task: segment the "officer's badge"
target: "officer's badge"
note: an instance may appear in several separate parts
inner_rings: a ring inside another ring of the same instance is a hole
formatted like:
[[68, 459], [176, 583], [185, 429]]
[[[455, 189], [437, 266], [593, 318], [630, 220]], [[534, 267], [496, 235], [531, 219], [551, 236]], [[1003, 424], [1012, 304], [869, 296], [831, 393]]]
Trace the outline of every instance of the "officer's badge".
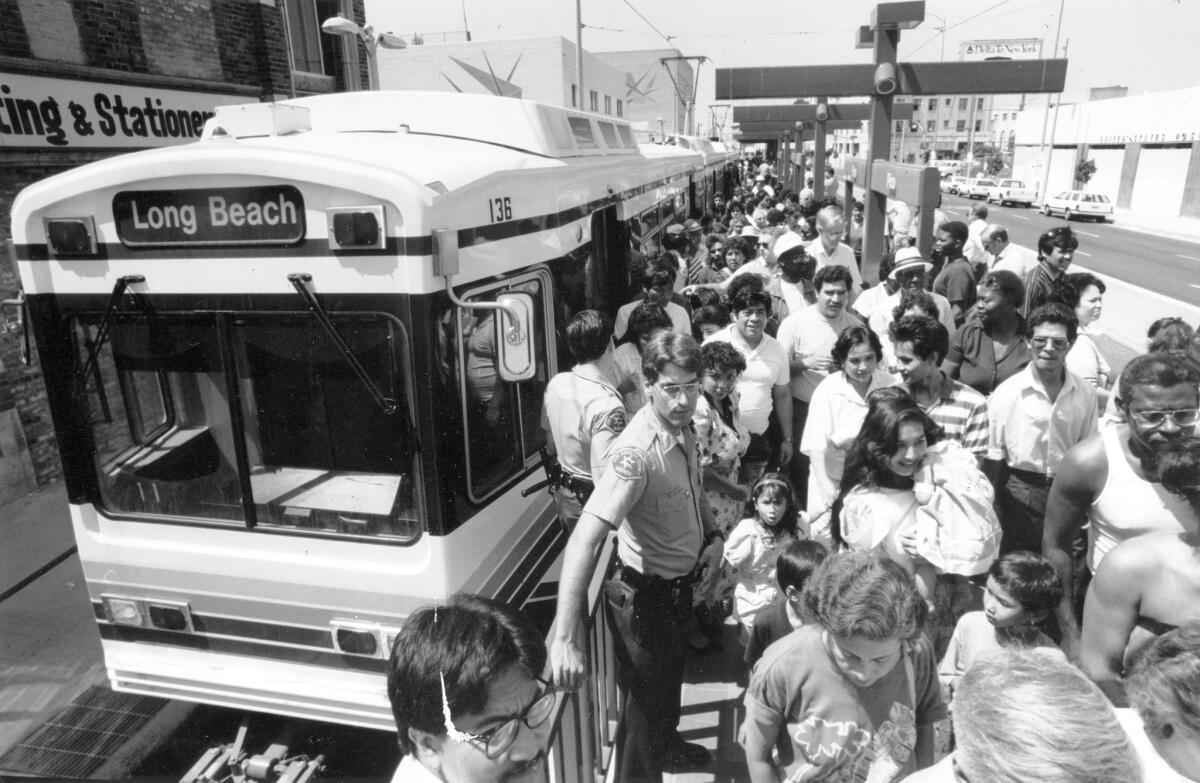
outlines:
[[610, 468], [622, 479], [635, 480], [643, 478], [646, 473], [646, 466], [645, 459], [641, 451], [635, 448], [627, 447], [617, 450], [610, 461]]
[[624, 409], [617, 409], [610, 412], [602, 421], [600, 429], [609, 431], [615, 434], [622, 433], [627, 424], [627, 417]]

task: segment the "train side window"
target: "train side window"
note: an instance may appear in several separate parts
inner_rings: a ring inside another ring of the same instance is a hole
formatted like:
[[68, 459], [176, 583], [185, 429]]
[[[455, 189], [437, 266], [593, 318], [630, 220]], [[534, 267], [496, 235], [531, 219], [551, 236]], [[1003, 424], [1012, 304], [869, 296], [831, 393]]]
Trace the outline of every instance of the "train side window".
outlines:
[[506, 281], [500, 285], [469, 292], [464, 298], [470, 301], [494, 301], [501, 292], [519, 291], [531, 294], [535, 305], [534, 321], [537, 325], [534, 336], [537, 371], [534, 378], [521, 382], [506, 382], [500, 378], [496, 363], [495, 310], [462, 310], [458, 314], [457, 346], [467, 461], [468, 495], [473, 502], [481, 502], [495, 493], [536, 461], [539, 449], [546, 441], [540, 425], [543, 390], [552, 370], [548, 359], [547, 335], [553, 333], [549, 278], [543, 271]]

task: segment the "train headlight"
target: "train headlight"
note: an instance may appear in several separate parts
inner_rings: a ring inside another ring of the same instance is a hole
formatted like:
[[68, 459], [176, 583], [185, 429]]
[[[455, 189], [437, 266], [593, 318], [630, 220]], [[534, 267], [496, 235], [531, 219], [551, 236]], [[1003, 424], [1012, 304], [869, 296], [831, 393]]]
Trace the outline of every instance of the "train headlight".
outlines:
[[379, 205], [371, 206], [330, 208], [326, 210], [329, 238], [331, 249], [384, 249], [386, 234], [383, 207]]
[[151, 626], [164, 630], [187, 632], [193, 631], [192, 620], [189, 607], [186, 603], [166, 602], [155, 601], [147, 603], [147, 615]]
[[388, 651], [383, 648], [380, 625], [353, 621], [333, 620], [331, 624], [331, 632], [335, 648], [339, 653], [376, 658], [387, 658]]
[[49, 248], [56, 257], [93, 257], [97, 255], [96, 233], [93, 219], [89, 216], [81, 217], [45, 218], [43, 222]]
[[124, 598], [112, 596], [102, 596], [102, 603], [109, 621], [115, 624], [120, 625], [143, 627], [147, 626], [147, 618], [141, 602], [136, 599]]

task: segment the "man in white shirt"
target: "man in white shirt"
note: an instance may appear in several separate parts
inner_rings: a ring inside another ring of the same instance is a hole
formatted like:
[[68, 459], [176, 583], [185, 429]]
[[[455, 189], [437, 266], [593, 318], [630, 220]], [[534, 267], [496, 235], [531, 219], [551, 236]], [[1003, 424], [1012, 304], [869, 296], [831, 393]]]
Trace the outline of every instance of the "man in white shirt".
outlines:
[[808, 254], [816, 260], [817, 270], [830, 265], [839, 265], [845, 267], [850, 273], [852, 284], [848, 296], [848, 303], [852, 303], [862, 291], [862, 278], [852, 249], [841, 241], [845, 235], [844, 213], [841, 207], [830, 205], [819, 210], [816, 216], [816, 223], [818, 238], [807, 246]]
[[644, 271], [642, 283], [643, 297], [623, 305], [618, 309], [614, 322], [613, 336], [615, 340], [620, 340], [626, 332], [630, 315], [637, 306], [648, 300], [663, 307], [671, 320], [673, 330], [683, 334], [691, 334], [690, 313], [682, 306], [671, 300], [675, 293], [675, 282], [678, 274], [674, 257], [661, 255], [649, 260]]
[[989, 213], [987, 205], [983, 203], [973, 204], [970, 210], [971, 219], [968, 223], [968, 239], [963, 249], [963, 255], [978, 271], [987, 261], [986, 249], [984, 246], [983, 235], [987, 227], [986, 219]]
[[988, 271], [1011, 271], [1023, 280], [1039, 265], [1037, 254], [1030, 250], [1010, 242], [1007, 229], [996, 224], [986, 226], [981, 238], [982, 246], [990, 256]]
[[[900, 303], [902, 293], [905, 289], [913, 291], [923, 290], [929, 292], [938, 309], [938, 319], [947, 329], [948, 333], [952, 334], [955, 328], [951, 304], [944, 296], [929, 291], [929, 274], [933, 265], [921, 256], [920, 251], [914, 247], [903, 247], [895, 253], [895, 264], [889, 276], [897, 283], [895, 291], [884, 299], [871, 313], [868, 318], [868, 324], [880, 338], [881, 342], [890, 341], [890, 325], [894, 318], [894, 310]], [[885, 368], [893, 372], [893, 368]]]
[[[832, 348], [842, 330], [849, 326], [861, 324], [861, 320], [847, 310], [846, 301], [851, 282], [849, 270], [837, 264], [818, 269], [813, 282], [818, 302], [788, 316], [780, 326], [777, 337], [785, 352], [789, 363], [792, 427], [787, 436], [798, 443], [801, 438], [813, 392], [818, 384], [833, 371]], [[802, 506], [807, 505], [808, 458], [798, 452], [793, 458], [789, 472], [795, 491]]]

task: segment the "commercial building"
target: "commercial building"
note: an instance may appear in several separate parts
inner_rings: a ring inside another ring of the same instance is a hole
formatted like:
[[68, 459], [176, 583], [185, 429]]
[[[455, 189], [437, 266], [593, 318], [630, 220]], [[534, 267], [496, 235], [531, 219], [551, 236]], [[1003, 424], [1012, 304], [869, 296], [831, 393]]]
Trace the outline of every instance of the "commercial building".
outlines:
[[[1049, 108], [1044, 106], [1022, 112], [1015, 126], [1014, 176], [1038, 183], [1048, 181], [1048, 193], [1077, 188], [1105, 195], [1119, 208], [1176, 216], [1200, 217], [1200, 86], [1187, 89], [1106, 99]], [[1080, 162], [1093, 160], [1096, 170], [1085, 186], [1077, 180], [1076, 171]], [[1042, 146], [1042, 127], [1046, 127], [1047, 142]]]

